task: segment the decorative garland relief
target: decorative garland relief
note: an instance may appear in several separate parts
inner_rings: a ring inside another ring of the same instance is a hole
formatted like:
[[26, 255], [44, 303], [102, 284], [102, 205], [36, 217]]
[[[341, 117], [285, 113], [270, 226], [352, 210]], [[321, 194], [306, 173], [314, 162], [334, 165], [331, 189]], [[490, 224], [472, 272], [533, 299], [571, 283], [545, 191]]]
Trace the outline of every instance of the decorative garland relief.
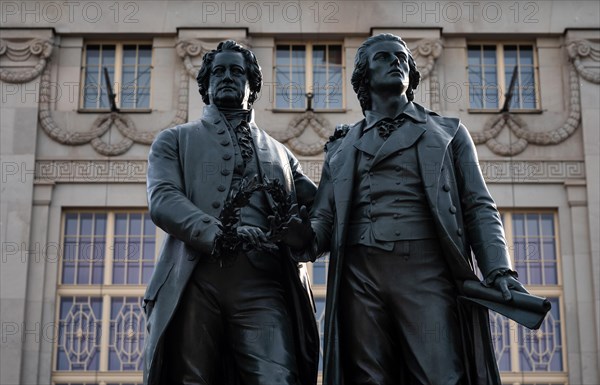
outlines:
[[[191, 59], [207, 52], [204, 41], [196, 40], [179, 40], [176, 45], [176, 51], [182, 62], [177, 109], [175, 116], [167, 126], [156, 130], [142, 132], [137, 130], [134, 123], [126, 114], [111, 112], [98, 117], [87, 132], [71, 132], [57, 126], [50, 111], [50, 70], [47, 63], [53, 49], [53, 40], [33, 39], [0, 39], [0, 56], [5, 55], [13, 62], [25, 62], [35, 55], [40, 59], [32, 69], [18, 70], [0, 69], [0, 80], [9, 83], [23, 83], [31, 81], [42, 74], [40, 96], [39, 120], [42, 127], [49, 136], [60, 143], [68, 145], [79, 145], [90, 143], [97, 152], [103, 155], [114, 156], [124, 154], [134, 143], [151, 144], [157, 133], [166, 128], [185, 123], [187, 119], [188, 89], [188, 76], [196, 77], [197, 71]], [[471, 132], [475, 144], [485, 144], [496, 154], [503, 156], [512, 156], [523, 152], [529, 144], [544, 145], [556, 145], [570, 137], [576, 130], [581, 120], [579, 76], [594, 84], [600, 84], [600, 73], [584, 67], [583, 60], [600, 61], [600, 44], [585, 40], [570, 41], [566, 46], [566, 51], [572, 64], [569, 69], [569, 114], [565, 122], [559, 127], [553, 130], [544, 132], [531, 132], [522, 118], [511, 113], [507, 113], [491, 117], [486, 123], [482, 132]], [[278, 140], [287, 144], [292, 150], [301, 155], [318, 155], [329, 136], [331, 126], [327, 119], [311, 111], [307, 111], [291, 120], [286, 131], [271, 133]], [[421, 69], [422, 79], [429, 77], [432, 85], [437, 84], [437, 73], [435, 64], [443, 49], [441, 40], [420, 40], [413, 50], [415, 58], [424, 57], [427, 63]], [[109, 144], [100, 138], [114, 126], [124, 137], [118, 144]], [[309, 127], [319, 136], [318, 143], [306, 144], [299, 140], [299, 136]], [[497, 137], [507, 126], [517, 138], [516, 142], [505, 144], [499, 142]], [[431, 102], [432, 108], [439, 109], [439, 95], [434, 91]]]

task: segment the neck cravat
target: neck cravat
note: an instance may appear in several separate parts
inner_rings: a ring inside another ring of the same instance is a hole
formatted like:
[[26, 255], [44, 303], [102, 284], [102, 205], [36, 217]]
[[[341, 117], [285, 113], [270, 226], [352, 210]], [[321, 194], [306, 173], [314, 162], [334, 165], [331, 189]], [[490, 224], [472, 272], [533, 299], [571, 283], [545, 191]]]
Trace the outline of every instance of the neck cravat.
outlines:
[[406, 120], [405, 116], [401, 116], [394, 119], [387, 118], [383, 119], [376, 124], [375, 127], [378, 131], [379, 135], [385, 140], [390, 136], [392, 132], [401, 126]]
[[250, 161], [254, 153], [253, 147], [253, 143], [249, 125], [246, 121], [242, 120], [235, 130], [240, 148], [241, 154], [243, 160], [245, 165]]

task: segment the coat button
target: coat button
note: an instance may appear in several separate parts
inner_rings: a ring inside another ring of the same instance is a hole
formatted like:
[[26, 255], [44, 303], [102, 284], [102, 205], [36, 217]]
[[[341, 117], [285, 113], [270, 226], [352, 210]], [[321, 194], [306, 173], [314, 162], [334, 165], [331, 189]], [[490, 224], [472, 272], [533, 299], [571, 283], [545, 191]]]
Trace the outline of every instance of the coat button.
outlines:
[[196, 257], [195, 253], [191, 252], [189, 254], [188, 252], [187, 258], [189, 261], [193, 261], [197, 258]]
[[399, 166], [396, 166], [395, 169], [396, 171], [400, 171], [403, 169]]
[[227, 153], [223, 155], [222, 158], [222, 159], [226, 160], [230, 160], [232, 157], [232, 155], [228, 153]]
[[444, 184], [443, 187], [442, 187], [445, 192], [449, 192], [450, 190], [450, 186], [448, 184]]
[[212, 207], [216, 209], [220, 207], [220, 203], [216, 201], [212, 203]]
[[455, 206], [451, 206], [449, 209], [450, 213], [454, 214], [458, 211], [457, 210]]
[[228, 146], [230, 144], [229, 140], [225, 139], [219, 143], [223, 146]]
[[400, 230], [396, 230], [395, 233], [395, 235], [399, 236], [400, 234], [401, 236], [401, 231]]
[[210, 217], [206, 216], [204, 216], [203, 215], [202, 220], [205, 223], [209, 223], [210, 221]]
[[463, 230], [460, 228], [458, 229], [457, 230], [457, 234], [460, 236], [464, 235], [463, 234]]
[[227, 189], [226, 188], [224, 185], [219, 185], [217, 188], [218, 191], [223, 192]]
[[216, 132], [220, 135], [224, 134], [226, 132], [225, 129], [222, 128], [220, 129]]
[[221, 174], [225, 176], [229, 175], [232, 172], [229, 170], [225, 169], [221, 171]]

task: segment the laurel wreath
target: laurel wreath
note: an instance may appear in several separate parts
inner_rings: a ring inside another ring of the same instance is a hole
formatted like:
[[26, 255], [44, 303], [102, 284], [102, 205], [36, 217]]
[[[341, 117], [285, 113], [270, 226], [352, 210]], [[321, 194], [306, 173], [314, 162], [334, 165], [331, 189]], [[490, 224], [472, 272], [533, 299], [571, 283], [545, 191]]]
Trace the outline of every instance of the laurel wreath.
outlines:
[[265, 177], [261, 183], [257, 175], [250, 179], [242, 179], [238, 191], [232, 191], [225, 202], [219, 218], [220, 220], [221, 235], [217, 237], [212, 255], [214, 259], [219, 259], [222, 263], [234, 259], [241, 252], [246, 252], [253, 249], [260, 251], [275, 251], [273, 247], [264, 246], [258, 247], [245, 243], [238, 237], [237, 232], [240, 222], [240, 212], [242, 208], [248, 205], [251, 197], [255, 192], [263, 191], [270, 195], [273, 204], [272, 208], [273, 214], [269, 217], [270, 223], [270, 228], [266, 235], [269, 240], [274, 244], [280, 241], [284, 229], [284, 225], [293, 215], [294, 202], [292, 194], [287, 193], [280, 181], [276, 179], [270, 180]]

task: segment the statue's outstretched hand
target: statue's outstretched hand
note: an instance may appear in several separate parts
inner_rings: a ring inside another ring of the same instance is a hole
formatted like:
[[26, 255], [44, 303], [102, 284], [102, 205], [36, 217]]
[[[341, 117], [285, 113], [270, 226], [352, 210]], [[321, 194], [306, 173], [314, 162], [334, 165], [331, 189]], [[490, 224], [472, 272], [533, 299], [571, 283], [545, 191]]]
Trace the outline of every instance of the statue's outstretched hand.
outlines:
[[494, 279], [493, 285], [497, 290], [501, 291], [503, 296], [504, 300], [508, 302], [512, 299], [511, 289], [523, 293], [530, 294], [525, 288], [515, 277], [508, 273], [504, 273], [506, 274], [499, 275]]

